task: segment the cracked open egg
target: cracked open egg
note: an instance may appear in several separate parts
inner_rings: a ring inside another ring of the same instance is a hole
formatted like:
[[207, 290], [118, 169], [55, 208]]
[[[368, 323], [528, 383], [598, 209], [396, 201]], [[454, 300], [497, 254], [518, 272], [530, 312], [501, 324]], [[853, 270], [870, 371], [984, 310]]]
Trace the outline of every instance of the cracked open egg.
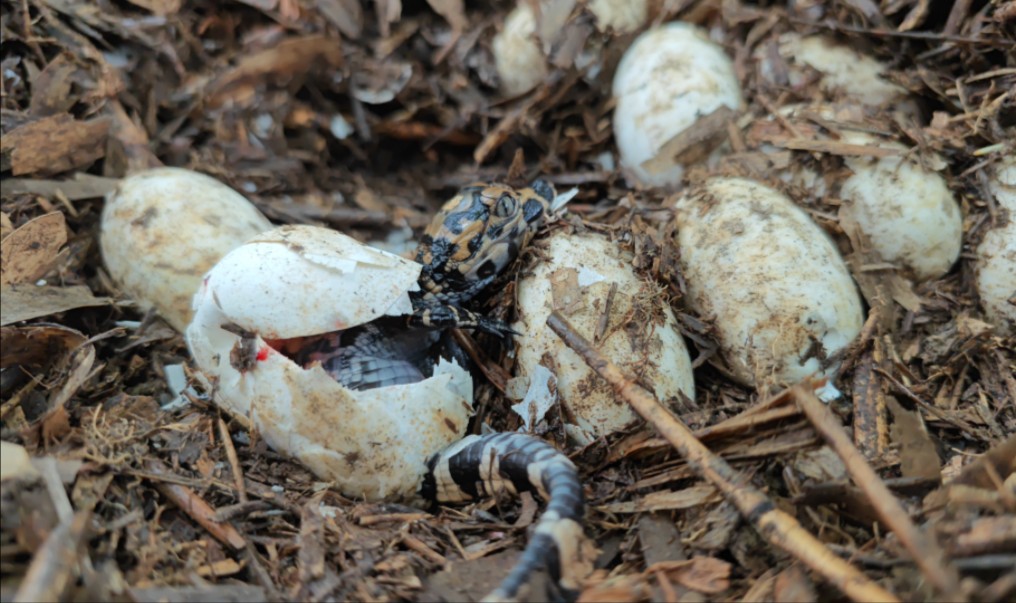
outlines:
[[540, 402], [537, 392], [556, 393], [564, 410], [565, 428], [573, 439], [581, 443], [615, 432], [635, 420], [637, 416], [628, 404], [617, 398], [611, 386], [591, 369], [582, 358], [546, 327], [547, 317], [555, 310], [560, 311], [579, 333], [594, 343], [599, 350], [639, 382], [647, 385], [661, 401], [672, 404], [684, 397], [694, 400], [695, 390], [690, 358], [670, 306], [656, 283], [638, 276], [632, 266], [632, 255], [600, 234], [559, 231], [547, 239], [544, 257], [518, 284], [518, 321], [512, 328], [525, 335], [517, 338], [517, 378], [524, 381], [526, 397], [516, 409], [526, 421]]
[[[194, 318], [185, 334], [196, 364], [221, 408], [248, 419], [272, 448], [301, 462], [321, 478], [332, 482], [347, 496], [372, 500], [411, 499], [418, 488], [427, 458], [463, 436], [472, 410], [472, 380], [468, 372], [449, 360], [416, 364], [398, 360], [408, 345], [427, 347], [426, 334], [405, 332], [405, 315], [413, 311], [408, 292], [416, 289], [421, 265], [367, 246], [338, 232], [310, 226], [286, 226], [261, 234], [229, 253], [209, 271], [194, 299]], [[395, 385], [370, 387], [370, 378]], [[398, 357], [383, 353], [389, 346], [400, 351]]]
[[124, 178], [106, 200], [101, 219], [100, 242], [103, 259], [108, 273], [120, 288], [144, 310], [153, 308], [178, 331], [184, 331], [191, 318], [191, 302], [204, 274], [229, 251], [255, 235], [272, 228], [272, 224], [242, 195], [211, 177], [191, 170], [165, 167], [142, 171]]
[[793, 384], [813, 374], [834, 376], [838, 367], [837, 355], [859, 334], [864, 318], [861, 300], [848, 269], [830, 238], [806, 213], [778, 191], [757, 182], [740, 178], [714, 178], [680, 196], [674, 207], [681, 267], [687, 284], [687, 302], [699, 316], [712, 320], [725, 369], [745, 385]]

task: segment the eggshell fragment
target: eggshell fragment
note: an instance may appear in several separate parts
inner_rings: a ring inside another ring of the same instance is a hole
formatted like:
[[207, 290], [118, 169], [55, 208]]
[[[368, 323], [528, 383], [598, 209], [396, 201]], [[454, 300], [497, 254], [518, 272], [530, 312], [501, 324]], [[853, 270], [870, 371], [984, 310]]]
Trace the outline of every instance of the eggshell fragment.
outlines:
[[217, 291], [217, 303], [236, 325], [271, 339], [292, 338], [345, 329], [374, 319], [385, 314], [402, 315], [413, 311], [407, 292], [416, 289], [421, 265], [393, 254], [369, 247], [345, 235], [327, 229], [296, 226], [286, 226], [256, 236], [221, 260], [205, 280], [205, 286]]
[[987, 232], [976, 249], [976, 286], [986, 316], [1000, 335], [1016, 335], [1016, 159], [1009, 157], [995, 167], [989, 175], [989, 189], [995, 200], [999, 211], [999, 225]]
[[[711, 152], [722, 142], [726, 118], [709, 125], [703, 119], [722, 111], [737, 113], [743, 104], [740, 87], [732, 62], [721, 47], [709, 39], [704, 31], [688, 23], [673, 22], [647, 31], [639, 36], [624, 55], [616, 70], [613, 82], [613, 94], [616, 100], [613, 128], [622, 163], [638, 182], [647, 186], [665, 186], [679, 184], [685, 166]], [[704, 132], [694, 132], [693, 126], [707, 126]]]
[[600, 235], [559, 232], [547, 239], [546, 260], [540, 262], [518, 283], [519, 320], [512, 328], [523, 335], [517, 338], [517, 378], [537, 379], [544, 366], [556, 375], [558, 396], [577, 423], [577, 429], [568, 430], [579, 442], [614, 432], [634, 420], [637, 416], [586, 363], [546, 326], [546, 319], [555, 308], [561, 309], [578, 332], [592, 341], [604, 314], [610, 289], [615, 287], [604, 338], [596, 342], [597, 349], [630, 374], [649, 385], [660, 401], [671, 402], [683, 395], [694, 400], [694, 384], [690, 358], [669, 305], [653, 284], [638, 277], [631, 268], [631, 256]]
[[[393, 292], [393, 284], [405, 281], [405, 274], [419, 273], [418, 264], [365, 247], [338, 233], [309, 226], [291, 226], [267, 232], [230, 253], [210, 271], [194, 301], [195, 316], [186, 333], [189, 349], [217, 403], [229, 412], [248, 418], [270, 447], [305, 464], [321, 478], [332, 481], [345, 495], [370, 500], [412, 499], [421, 483], [427, 458], [463, 436], [472, 410], [472, 378], [455, 363], [440, 362], [433, 376], [421, 382], [362, 391], [347, 390], [316, 364], [305, 370], [268, 344], [265, 340], [313, 333], [323, 325], [332, 332], [331, 322], [373, 318], [397, 306], [407, 290]], [[251, 257], [261, 258], [262, 268], [248, 271], [244, 282], [241, 267], [252, 267]], [[308, 303], [297, 300], [307, 294]]]
[[832, 376], [838, 366], [828, 358], [845, 347], [859, 332], [863, 323], [862, 303], [846, 265], [827, 235], [801, 210], [780, 193], [757, 182], [739, 178], [715, 178], [681, 197], [674, 205], [682, 267], [688, 290], [688, 304], [701, 316], [712, 319], [724, 359], [734, 378], [745, 384], [794, 383], [814, 373]]
[[184, 331], [192, 316], [191, 302], [204, 274], [228, 252], [253, 236], [271, 228], [271, 223], [242, 195], [207, 175], [180, 168], [157, 168], [130, 175], [107, 197], [101, 218], [100, 246], [107, 271], [120, 288], [143, 309], [153, 308], [177, 330]]

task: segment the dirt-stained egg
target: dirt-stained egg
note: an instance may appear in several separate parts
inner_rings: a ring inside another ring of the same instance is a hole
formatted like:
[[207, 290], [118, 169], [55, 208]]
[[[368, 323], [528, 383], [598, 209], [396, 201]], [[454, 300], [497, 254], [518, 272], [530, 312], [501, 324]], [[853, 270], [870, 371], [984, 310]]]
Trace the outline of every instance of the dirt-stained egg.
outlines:
[[[907, 145], [885, 133], [879, 134], [881, 122], [868, 116], [864, 107], [854, 104], [813, 103], [789, 105], [781, 108], [776, 117], [756, 120], [747, 128], [743, 138], [750, 149], [758, 149], [759, 153], [743, 153], [740, 158], [748, 158], [748, 173], [764, 177], [776, 175], [797, 188], [800, 194], [814, 202], [830, 197], [842, 200], [840, 218], [845, 230], [854, 228], [864, 235], [864, 241], [857, 241], [866, 253], [873, 253], [873, 261], [892, 264], [904, 275], [916, 281], [938, 278], [947, 273], [959, 257], [962, 243], [963, 223], [961, 209], [941, 172], [947, 164], [937, 154]], [[787, 139], [813, 141], [811, 151], [791, 151], [781, 148]]]
[[589, 368], [585, 362], [545, 325], [548, 317], [555, 309], [560, 310], [578, 332], [596, 344], [598, 350], [654, 392], [665, 403], [678, 401], [682, 395], [694, 400], [694, 384], [690, 358], [671, 309], [658, 285], [635, 274], [632, 267], [632, 255], [601, 235], [558, 231], [547, 240], [544, 256], [521, 280], [518, 285], [519, 321], [511, 326], [525, 336], [517, 338], [517, 378], [534, 379], [549, 372], [556, 378], [558, 398], [566, 410], [565, 418], [575, 422], [566, 426], [572, 437], [581, 442], [616, 431], [637, 418], [631, 408], [616, 397], [610, 385]]
[[272, 224], [245, 197], [213, 178], [190, 170], [166, 167], [143, 171], [127, 176], [107, 197], [101, 218], [100, 245], [107, 272], [121, 289], [143, 309], [153, 308], [175, 328], [182, 332], [192, 317], [191, 302], [204, 274], [228, 252], [253, 236], [272, 228]]
[[[567, 36], [561, 35], [571, 20], [577, 4], [576, 0], [542, 0], [536, 3], [539, 12], [534, 12], [534, 3], [527, 0], [520, 0], [517, 5], [508, 15], [501, 30], [494, 36], [491, 47], [499, 79], [501, 91], [508, 96], [516, 96], [526, 93], [541, 84], [550, 72], [549, 57]], [[605, 34], [625, 34], [642, 27], [648, 19], [648, 0], [590, 0], [582, 5], [592, 16], [596, 29]], [[586, 43], [585, 49], [589, 55], [578, 61], [597, 65], [604, 46], [598, 43]]]
[[989, 193], [993, 196], [998, 212], [997, 224], [986, 232], [976, 249], [976, 286], [986, 317], [1000, 335], [1016, 335], [1016, 158], [1010, 156], [993, 167], [988, 176]]
[[760, 79], [769, 85], [780, 88], [788, 87], [799, 91], [808, 89], [818, 76], [818, 90], [826, 100], [842, 100], [877, 107], [889, 107], [915, 116], [919, 110], [906, 89], [886, 79], [887, 66], [874, 58], [822, 35], [802, 36], [793, 32], [782, 35], [773, 45], [762, 44], [756, 48], [755, 55]]
[[643, 186], [672, 186], [680, 183], [686, 165], [709, 156], [724, 141], [727, 123], [743, 108], [742, 94], [733, 63], [721, 46], [709, 39], [705, 31], [689, 23], [673, 22], [643, 32], [626, 51], [615, 72], [612, 91], [616, 102], [613, 120], [613, 129], [622, 164], [630, 175]]
[[431, 377], [415, 383], [352, 392], [338, 382], [317, 362], [301, 365], [293, 360], [292, 350], [319, 336], [354, 327], [386, 315], [403, 315], [413, 310], [407, 293], [416, 288], [421, 265], [367, 246], [337, 232], [310, 226], [286, 226], [262, 234], [227, 254], [207, 275], [194, 299], [195, 317], [186, 332], [187, 343], [196, 364], [221, 408], [248, 419], [272, 448], [303, 463], [323, 479], [331, 481], [347, 496], [372, 500], [412, 499], [419, 487], [427, 458], [463, 436], [472, 410], [472, 382], [470, 374], [453, 362], [439, 361]]
[[740, 178], [714, 178], [682, 195], [674, 206], [681, 266], [687, 286], [687, 302], [698, 315], [712, 321], [726, 366], [734, 378], [747, 385], [790, 384], [816, 373], [832, 377], [838, 368], [835, 356], [859, 334], [864, 319], [861, 300], [847, 267], [829, 237], [806, 213], [778, 191], [757, 182]]

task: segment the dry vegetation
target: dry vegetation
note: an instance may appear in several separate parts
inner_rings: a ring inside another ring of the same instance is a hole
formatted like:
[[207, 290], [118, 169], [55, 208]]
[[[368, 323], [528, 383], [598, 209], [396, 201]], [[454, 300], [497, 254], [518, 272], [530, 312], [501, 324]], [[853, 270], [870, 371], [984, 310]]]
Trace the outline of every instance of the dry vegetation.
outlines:
[[[513, 559], [533, 519], [534, 503], [490, 502], [436, 512], [348, 501], [196, 396], [175, 405], [166, 380], [188, 361], [182, 337], [155, 316], [139, 313], [104, 274], [96, 237], [104, 194], [129, 170], [163, 164], [199, 169], [242, 191], [274, 222], [325, 224], [368, 241], [407, 227], [417, 233], [450, 190], [475, 179], [548, 177], [560, 187], [580, 187], [567, 221], [606, 233], [635, 252], [637, 268], [667, 286], [688, 338], [703, 359], [715, 350], [708, 321], [685, 310], [663, 193], [633, 190], [595, 158], [613, 150], [609, 67], [591, 81], [562, 68], [528, 96], [500, 98], [489, 43], [511, 3], [450, 0], [237, 0], [229, 3], [164, 0], [3, 0], [0, 24], [3, 278], [1, 600], [432, 600], [482, 596]], [[994, 335], [983, 321], [972, 279], [972, 251], [982, 232], [1001, 217], [984, 192], [986, 171], [1016, 140], [1016, 4], [1002, 0], [837, 0], [818, 2], [656, 1], [656, 20], [682, 19], [715, 28], [736, 63], [753, 120], [815, 93], [761, 85], [751, 53], [787, 30], [829, 33], [888, 62], [891, 76], [921, 103], [920, 123], [885, 117], [885, 128], [909, 143], [940, 152], [965, 219], [964, 254], [949, 274], [872, 305], [872, 318], [847, 356], [835, 421], [799, 391], [773, 396], [736, 386], [705, 362], [696, 369], [698, 398], [677, 413], [709, 449], [740, 473], [729, 483], [703, 477], [718, 461], [664, 419], [570, 452], [583, 473], [589, 500], [588, 529], [601, 551], [584, 600], [732, 600], [864, 598], [844, 584], [845, 570], [812, 571], [825, 553], [903, 599], [1003, 601], [1016, 596], [1016, 356], [1013, 342]], [[748, 494], [763, 496], [818, 540], [773, 546], [773, 533], [742, 518]], [[498, 390], [485, 384], [477, 394], [484, 420], [501, 430], [519, 425]], [[830, 198], [809, 210], [849, 250]], [[494, 357], [487, 373], [503, 377], [511, 362]], [[566, 447], [561, 425], [551, 425], [544, 435]], [[610, 68], [626, 41], [619, 37], [607, 53]], [[508, 309], [511, 289], [490, 305]]]

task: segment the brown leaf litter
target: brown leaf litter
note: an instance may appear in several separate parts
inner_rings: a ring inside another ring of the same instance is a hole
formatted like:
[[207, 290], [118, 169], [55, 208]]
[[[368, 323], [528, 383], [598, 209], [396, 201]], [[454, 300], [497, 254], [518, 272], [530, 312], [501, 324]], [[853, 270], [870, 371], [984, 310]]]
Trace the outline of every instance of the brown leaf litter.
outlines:
[[[627, 186], [612, 152], [610, 76], [630, 36], [596, 35], [583, 2], [576, 5], [560, 31], [538, 31], [550, 48], [551, 76], [533, 91], [513, 99], [499, 94], [490, 41], [515, 3], [247, 0], [238, 2], [1, 0], [0, 225], [2, 273], [0, 599], [9, 600], [197, 601], [202, 600], [458, 600], [483, 596], [513, 561], [540, 506], [533, 501], [488, 501], [432, 511], [346, 499], [305, 469], [273, 452], [245, 423], [221, 415], [193, 379], [183, 338], [157, 318], [118, 298], [98, 252], [97, 227], [105, 195], [127, 171], [163, 164], [199, 169], [242, 191], [274, 222], [328, 225], [363, 240], [412, 239], [451, 190], [476, 179], [530, 180], [539, 173], [560, 187], [580, 187], [565, 220], [576, 230], [595, 230], [633, 251], [637, 270], [661, 283], [695, 355], [697, 397], [665, 411], [629, 377], [586, 354], [647, 421], [578, 449], [568, 446], [559, 415], [540, 426], [542, 435], [567, 451], [581, 470], [589, 505], [585, 525], [600, 552], [581, 596], [582, 601], [896, 599], [1004, 601], [1016, 593], [1016, 341], [997, 336], [983, 320], [973, 282], [973, 250], [985, 232], [1006, 217], [986, 192], [986, 174], [1016, 138], [1016, 10], [1005, 2], [837, 1], [823, 3], [651, 2], [654, 22], [680, 19], [706, 26], [733, 58], [750, 107], [741, 115], [718, 114], [670, 143], [669, 153], [693, 158], [707, 138], [726, 138], [731, 149], [717, 171], [761, 179], [787, 193], [837, 240], [871, 310], [861, 334], [843, 356], [842, 401], [821, 406], [804, 387], [774, 393], [739, 387], [725, 376], [710, 318], [688, 310], [664, 194]], [[945, 277], [918, 284], [880, 261], [834, 197], [774, 175], [790, 165], [807, 165], [829, 183], [846, 170], [844, 158], [888, 156], [897, 150], [842, 141], [842, 132], [856, 128], [904, 142], [945, 177], [963, 210], [965, 244], [960, 260]], [[773, 78], [760, 77], [755, 50], [772, 60], [784, 33], [828, 34], [887, 63], [886, 79], [908, 92], [924, 119], [883, 110], [787, 113], [788, 105], [818, 100], [836, 104], [842, 91], [821, 89], [815, 72], [792, 84], [783, 60], [773, 61]], [[484, 371], [474, 428], [517, 429], [505, 392], [512, 361], [482, 338], [460, 333], [456, 337]], [[595, 76], [574, 67], [589, 39], [604, 44], [604, 62]], [[484, 311], [510, 312], [515, 287], [509, 282]], [[695, 165], [690, 182], [707, 173]]]

